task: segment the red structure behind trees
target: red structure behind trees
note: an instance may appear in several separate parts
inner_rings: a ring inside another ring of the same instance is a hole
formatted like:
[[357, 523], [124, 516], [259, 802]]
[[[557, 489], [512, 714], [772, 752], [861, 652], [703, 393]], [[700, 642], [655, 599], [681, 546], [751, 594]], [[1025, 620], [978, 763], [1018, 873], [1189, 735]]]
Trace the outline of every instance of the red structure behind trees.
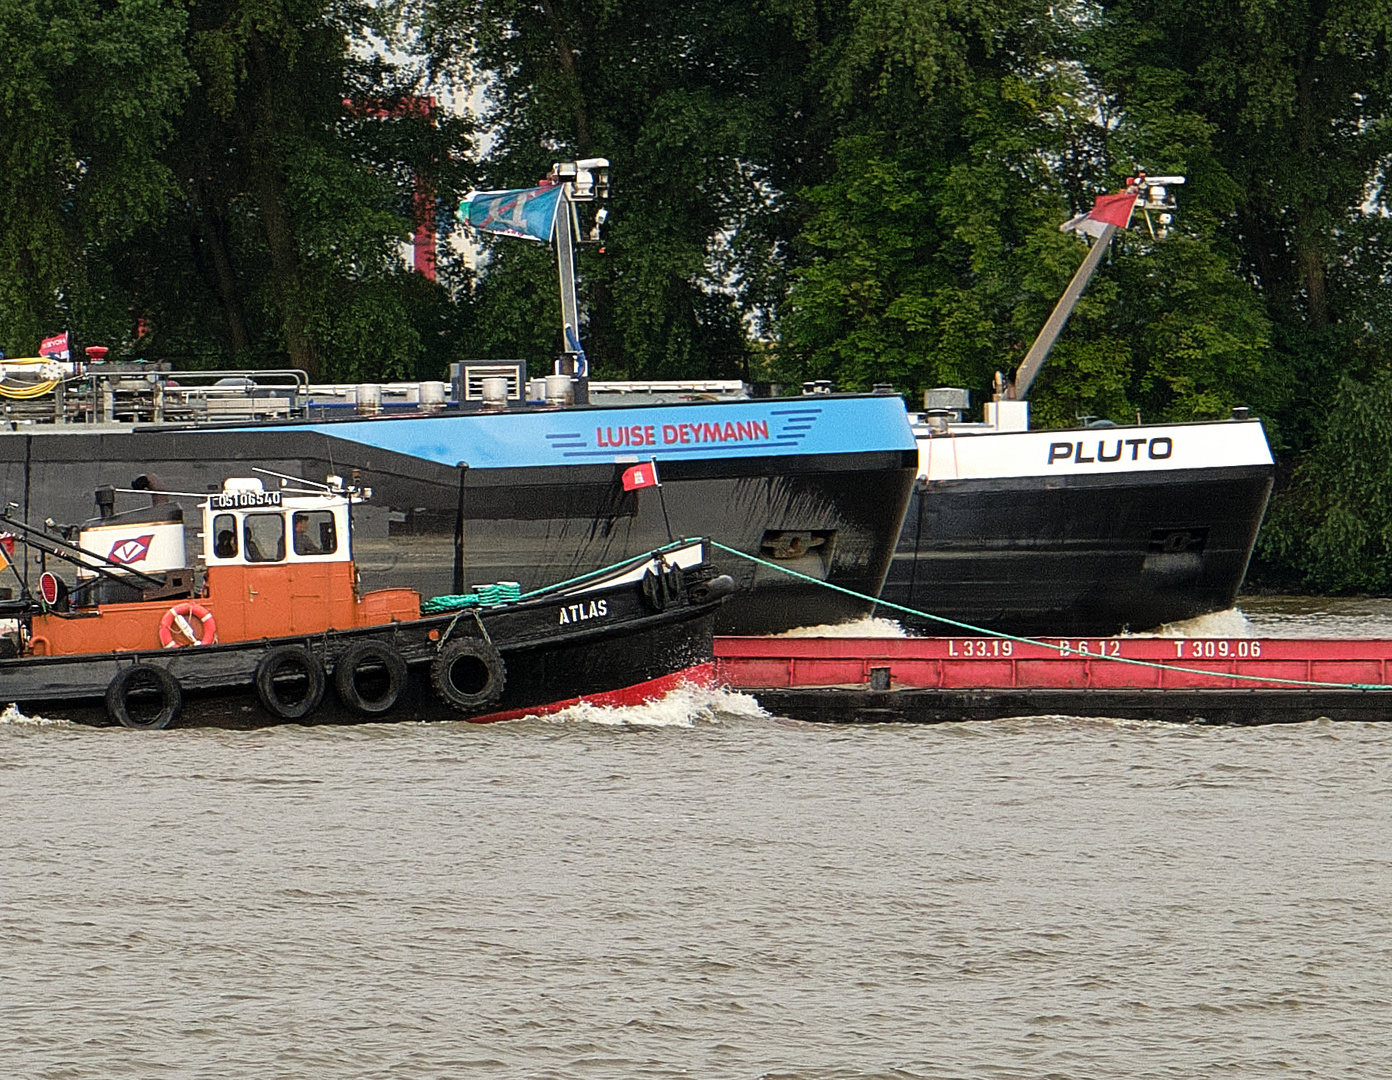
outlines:
[[[436, 236], [436, 199], [433, 187], [417, 174], [415, 193], [413, 199], [413, 218], [415, 225], [412, 240], [412, 267], [428, 280], [435, 281], [437, 273], [435, 240]], [[438, 104], [437, 97], [433, 96], [406, 96], [390, 102], [371, 100], [359, 102], [344, 98], [344, 107], [352, 114], [360, 117], [385, 120], [412, 116], [432, 120]]]

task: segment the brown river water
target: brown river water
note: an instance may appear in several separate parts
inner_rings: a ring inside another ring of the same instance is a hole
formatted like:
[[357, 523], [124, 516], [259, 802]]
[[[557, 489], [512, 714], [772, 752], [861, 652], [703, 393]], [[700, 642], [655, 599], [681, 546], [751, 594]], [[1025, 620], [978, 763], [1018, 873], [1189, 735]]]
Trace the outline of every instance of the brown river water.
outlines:
[[[815, 1080], [877, 1078], [1386, 1077], [1392, 1074], [1392, 724], [1204, 728], [1051, 717], [937, 726], [816, 727], [770, 717], [744, 696], [680, 692], [655, 705], [477, 728], [467, 724], [137, 732], [86, 729], [7, 714], [0, 742], [0, 1076], [32, 1078], [753, 1078]], [[1392, 603], [1261, 599], [1184, 629], [1197, 635], [1323, 636], [1392, 634]]]

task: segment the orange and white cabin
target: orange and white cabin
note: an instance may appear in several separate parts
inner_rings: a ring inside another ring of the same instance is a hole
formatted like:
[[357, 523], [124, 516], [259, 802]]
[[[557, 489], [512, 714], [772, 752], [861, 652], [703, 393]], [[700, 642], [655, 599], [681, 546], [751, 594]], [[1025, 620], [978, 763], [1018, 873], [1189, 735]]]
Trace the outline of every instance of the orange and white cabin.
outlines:
[[[421, 595], [413, 589], [389, 589], [360, 594], [352, 554], [351, 504], [362, 497], [338, 483], [316, 490], [295, 489], [267, 490], [259, 478], [232, 478], [202, 502], [202, 589], [154, 589], [160, 595], [34, 616], [29, 647], [33, 655], [62, 655], [159, 649], [307, 635], [419, 619]], [[91, 557], [91, 570], [79, 566], [79, 582], [94, 575], [99, 565], [109, 577], [160, 574], [174, 582], [185, 561], [181, 515], [169, 515], [169, 520], [124, 522], [119, 516], [82, 529], [78, 544]]]

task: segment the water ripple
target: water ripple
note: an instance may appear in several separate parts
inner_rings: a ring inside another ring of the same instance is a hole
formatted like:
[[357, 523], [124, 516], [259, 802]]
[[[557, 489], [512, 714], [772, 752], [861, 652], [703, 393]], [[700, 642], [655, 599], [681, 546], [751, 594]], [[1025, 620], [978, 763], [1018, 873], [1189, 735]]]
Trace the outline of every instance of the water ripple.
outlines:
[[0, 1011], [0, 1055], [7, 1075], [45, 1078], [593, 1078], [764, 1077], [770, 1080], [858, 1080], [1325, 1075], [1381, 1079], [1392, 1056], [1392, 796], [1392, 727], [1359, 724], [1220, 729], [1039, 717], [989, 724], [821, 728], [769, 718], [746, 698], [687, 695], [628, 713], [572, 713], [489, 728], [458, 724], [137, 733], [0, 722]]

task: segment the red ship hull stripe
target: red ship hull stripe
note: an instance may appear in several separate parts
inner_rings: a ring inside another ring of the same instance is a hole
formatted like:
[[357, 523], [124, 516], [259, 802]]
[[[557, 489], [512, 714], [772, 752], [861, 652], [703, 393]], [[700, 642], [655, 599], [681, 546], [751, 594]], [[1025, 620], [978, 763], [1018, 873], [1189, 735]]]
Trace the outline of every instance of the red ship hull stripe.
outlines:
[[715, 668], [713, 663], [706, 662], [677, 672], [620, 689], [585, 695], [548, 704], [466, 718], [471, 723], [490, 723], [518, 719], [525, 717], [550, 715], [579, 704], [586, 704], [603, 707], [625, 707], [643, 704], [661, 697], [674, 690], [684, 687], [709, 688], [715, 684]]

